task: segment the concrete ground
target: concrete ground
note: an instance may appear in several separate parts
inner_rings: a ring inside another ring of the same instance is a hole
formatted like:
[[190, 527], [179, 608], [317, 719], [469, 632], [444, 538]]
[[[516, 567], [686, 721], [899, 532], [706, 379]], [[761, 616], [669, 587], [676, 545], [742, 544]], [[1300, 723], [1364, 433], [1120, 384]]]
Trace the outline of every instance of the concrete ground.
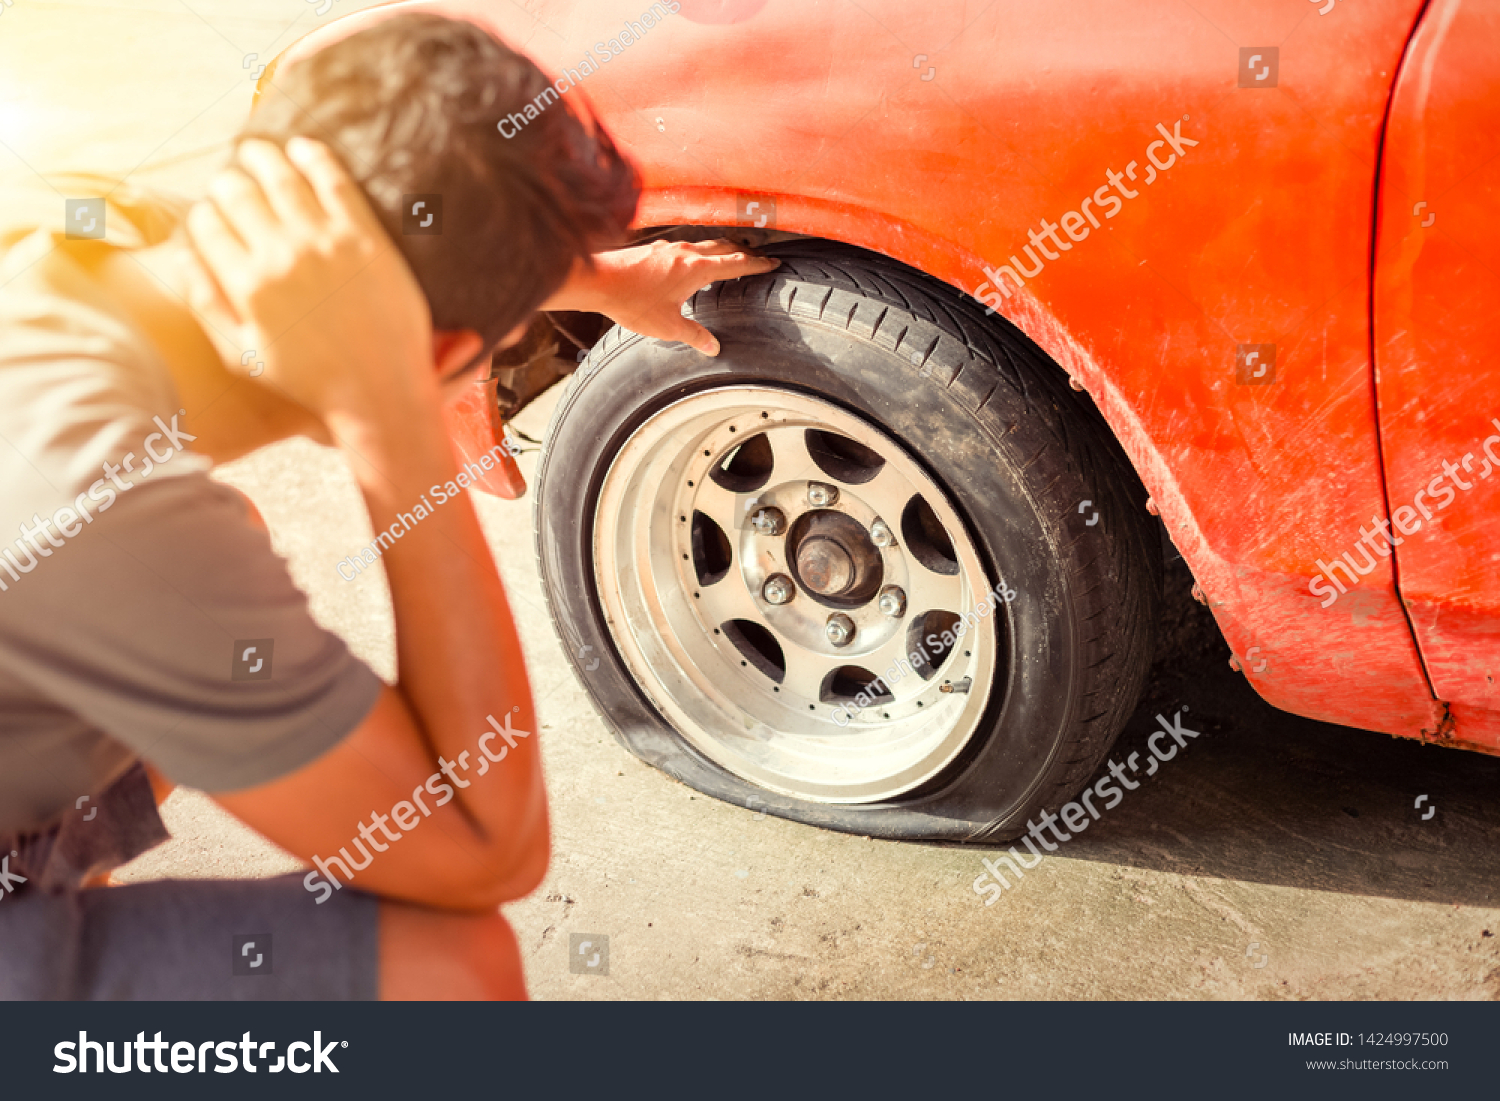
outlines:
[[[1148, 694], [1112, 756], [1143, 750], [1157, 714], [1188, 708], [1185, 724], [1205, 734], [1096, 824], [986, 907], [971, 887], [984, 852], [957, 847], [878, 842], [821, 831], [710, 801], [633, 759], [607, 733], [567, 665], [547, 618], [531, 547], [530, 503], [478, 499], [481, 515], [520, 619], [540, 715], [556, 842], [552, 870], [536, 894], [506, 909], [523, 945], [530, 986], [536, 998], [1500, 998], [1499, 761], [1306, 721], [1269, 709], [1226, 664], [1228, 654], [1206, 610], [1191, 602], [1181, 561], [1171, 564], [1163, 644]], [[344, 0], [322, 18], [303, 0], [15, 0], [0, 19], [0, 184], [72, 167], [127, 173], [141, 183], [196, 195], [246, 110], [253, 68], [317, 22], [369, 4]], [[232, 465], [221, 476], [254, 497], [316, 614], [386, 677], [395, 665], [388, 595], [378, 574], [343, 582], [333, 565], [371, 538], [354, 485], [338, 455], [292, 441]], [[123, 869], [122, 878], [257, 876], [293, 871], [298, 864], [190, 791], [178, 791], [165, 807], [174, 840]], [[569, 934], [609, 939], [608, 975], [569, 973]], [[525, 412], [519, 426], [538, 436], [558, 395], [555, 390]]]

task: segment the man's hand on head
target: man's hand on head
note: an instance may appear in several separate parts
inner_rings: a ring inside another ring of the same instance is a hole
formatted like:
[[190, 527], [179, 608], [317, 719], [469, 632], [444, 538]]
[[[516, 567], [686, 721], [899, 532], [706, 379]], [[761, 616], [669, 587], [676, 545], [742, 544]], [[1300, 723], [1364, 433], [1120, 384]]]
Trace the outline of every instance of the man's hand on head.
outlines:
[[681, 315], [682, 304], [694, 293], [713, 282], [769, 272], [781, 264], [779, 260], [754, 255], [723, 239], [704, 242], [655, 242], [594, 255], [594, 270], [590, 272], [580, 264], [567, 284], [541, 307], [545, 310], [576, 310], [602, 313], [630, 331], [658, 339], [685, 343], [712, 357], [719, 353], [719, 342], [705, 327]]
[[364, 418], [414, 402], [436, 404], [430, 311], [414, 276], [345, 168], [325, 145], [305, 138], [292, 138], [285, 152], [267, 141], [245, 141], [239, 146], [235, 165], [219, 173], [209, 185], [209, 199], [193, 206], [185, 225], [201, 270], [190, 281], [192, 306], [216, 328], [232, 334], [242, 349], [254, 349], [260, 378], [326, 421], [331, 413]]

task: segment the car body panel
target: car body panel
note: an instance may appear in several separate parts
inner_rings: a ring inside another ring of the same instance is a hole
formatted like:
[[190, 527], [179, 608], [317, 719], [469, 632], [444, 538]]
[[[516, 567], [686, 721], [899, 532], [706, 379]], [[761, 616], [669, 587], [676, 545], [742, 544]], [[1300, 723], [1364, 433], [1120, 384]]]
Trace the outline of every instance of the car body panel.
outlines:
[[1435, 0], [1422, 22], [1393, 95], [1383, 171], [1374, 303], [1377, 386], [1390, 506], [1409, 509], [1405, 543], [1395, 550], [1401, 589], [1437, 697], [1459, 705], [1458, 730], [1500, 727], [1500, 476], [1500, 381], [1500, 217], [1500, 188], [1493, 161], [1500, 152], [1500, 11], [1492, 5]]
[[476, 489], [503, 499], [517, 499], [525, 494], [526, 484], [516, 459], [517, 451], [500, 417], [495, 380], [489, 377], [467, 386], [462, 396], [444, 405], [445, 426], [452, 442], [458, 464]]
[[[681, 10], [622, 41], [617, 29], [641, 18], [641, 0], [394, 4], [337, 22], [293, 48], [307, 51], [395, 10], [430, 9], [487, 24], [586, 101], [641, 166], [646, 184], [638, 224], [730, 226], [756, 224], [873, 248], [997, 307], [1092, 395], [1128, 453], [1252, 684], [1270, 703], [1305, 716], [1449, 743], [1469, 740], [1431, 691], [1386, 558], [1329, 609], [1309, 588], [1319, 560], [1347, 549], [1385, 508], [1369, 331], [1371, 235], [1381, 135], [1387, 102], [1422, 0], [1367, 0], [1322, 10], [1294, 0], [1183, 5], [1150, 0], [1085, 0], [1058, 8], [1012, 1], [921, 10], [891, 0], [740, 3], [679, 0]], [[1060, 236], [1040, 271], [1030, 235], [1070, 213], [1075, 237]], [[1276, 345], [1273, 376], [1258, 362], [1242, 346]], [[1014, 258], [1034, 273], [1019, 290], [1000, 268]]]

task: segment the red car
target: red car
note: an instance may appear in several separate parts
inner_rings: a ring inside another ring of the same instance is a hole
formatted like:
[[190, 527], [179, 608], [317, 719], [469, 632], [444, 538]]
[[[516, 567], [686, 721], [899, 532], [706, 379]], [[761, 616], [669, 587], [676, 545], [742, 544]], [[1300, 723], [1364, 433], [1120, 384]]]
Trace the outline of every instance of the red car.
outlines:
[[[689, 308], [724, 344], [718, 359], [613, 328], [595, 342], [584, 318], [561, 323], [588, 351], [548, 431], [537, 495], [538, 552], [557, 627], [587, 691], [630, 751], [703, 792], [807, 822], [884, 837], [987, 839], [1015, 836], [1031, 815], [1064, 802], [1094, 775], [1137, 699], [1150, 660], [1161, 573], [1160, 517], [1249, 680], [1268, 702], [1299, 715], [1486, 753], [1500, 752], [1500, 402], [1488, 358], [1500, 344], [1500, 59], [1500, 9], [1450, 0], [1225, 0], [1193, 5], [1148, 0], [938, 5], [769, 0], [466, 1], [386, 6], [333, 22], [288, 51], [292, 57], [395, 11], [421, 7], [480, 21], [557, 75], [557, 100], [600, 117], [643, 169], [640, 238], [732, 236], [784, 259], [776, 273], [704, 289]], [[534, 389], [542, 353], [510, 365], [471, 405], [468, 433], [482, 439]]]

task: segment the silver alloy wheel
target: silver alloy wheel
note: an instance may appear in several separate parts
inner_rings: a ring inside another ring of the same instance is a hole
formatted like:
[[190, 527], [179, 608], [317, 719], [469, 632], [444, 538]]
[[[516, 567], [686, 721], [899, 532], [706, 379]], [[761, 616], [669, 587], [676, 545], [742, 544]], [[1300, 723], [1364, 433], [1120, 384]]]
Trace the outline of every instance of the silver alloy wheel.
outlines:
[[949, 499], [902, 448], [870, 423], [820, 399], [780, 389], [736, 386], [702, 391], [670, 404], [641, 425], [616, 456], [599, 491], [593, 537], [595, 578], [611, 636], [636, 683], [680, 734], [715, 763], [752, 783], [799, 798], [830, 803], [875, 802], [906, 792], [935, 776], [963, 750], [984, 714], [1004, 646], [978, 554]]

